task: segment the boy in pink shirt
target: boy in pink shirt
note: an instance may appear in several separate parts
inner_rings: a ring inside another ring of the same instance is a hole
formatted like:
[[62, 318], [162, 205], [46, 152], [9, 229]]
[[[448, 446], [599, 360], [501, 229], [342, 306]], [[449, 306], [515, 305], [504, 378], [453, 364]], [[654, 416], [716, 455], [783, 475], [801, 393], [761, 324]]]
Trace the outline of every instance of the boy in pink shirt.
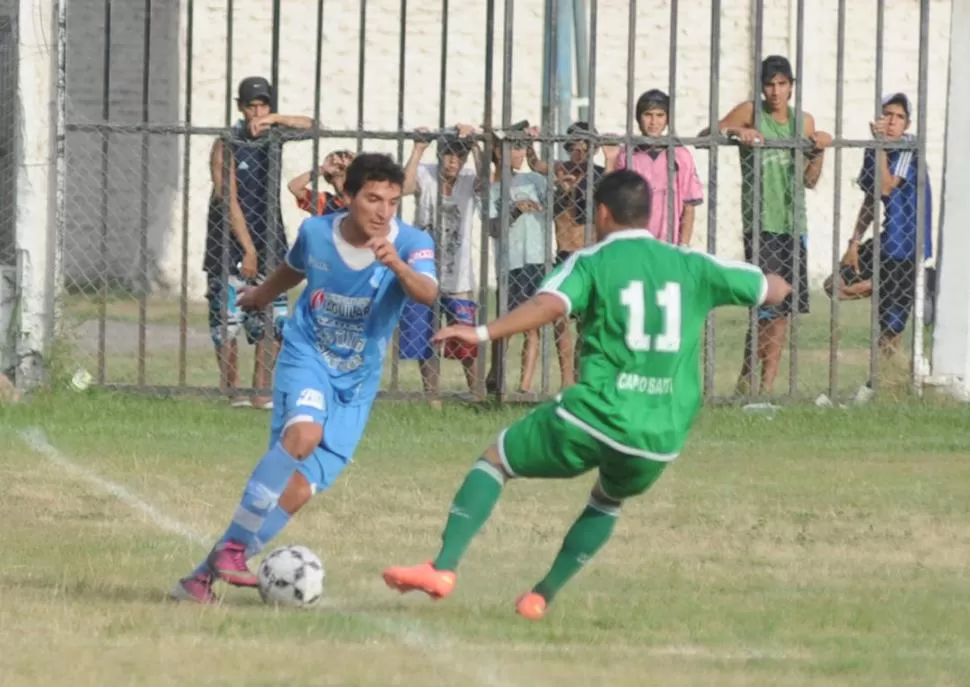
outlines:
[[[692, 155], [685, 147], [674, 148], [674, 196], [673, 209], [675, 214], [673, 222], [668, 221], [668, 173], [667, 148], [643, 145], [633, 148], [631, 168], [646, 180], [651, 190], [651, 213], [647, 229], [657, 238], [673, 244], [689, 245], [692, 237], [695, 217], [695, 206], [703, 203], [703, 191]], [[661, 137], [668, 125], [669, 95], [657, 89], [653, 89], [642, 94], [636, 104], [636, 118], [643, 136]], [[618, 147], [607, 153], [606, 172], [627, 168], [626, 147]]]

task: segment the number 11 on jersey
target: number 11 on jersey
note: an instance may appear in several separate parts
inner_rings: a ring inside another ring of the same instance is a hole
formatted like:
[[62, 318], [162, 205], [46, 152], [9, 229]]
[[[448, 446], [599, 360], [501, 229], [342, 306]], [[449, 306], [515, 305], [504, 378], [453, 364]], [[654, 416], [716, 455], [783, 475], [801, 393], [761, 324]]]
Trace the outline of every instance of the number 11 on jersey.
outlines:
[[681, 345], [681, 291], [680, 284], [675, 282], [667, 282], [662, 289], [655, 292], [656, 305], [663, 311], [663, 320], [662, 331], [654, 337], [646, 333], [646, 295], [643, 281], [631, 281], [620, 293], [621, 304], [626, 307], [628, 315], [625, 339], [627, 347], [632, 351], [639, 352], [655, 351], [665, 353], [677, 353]]

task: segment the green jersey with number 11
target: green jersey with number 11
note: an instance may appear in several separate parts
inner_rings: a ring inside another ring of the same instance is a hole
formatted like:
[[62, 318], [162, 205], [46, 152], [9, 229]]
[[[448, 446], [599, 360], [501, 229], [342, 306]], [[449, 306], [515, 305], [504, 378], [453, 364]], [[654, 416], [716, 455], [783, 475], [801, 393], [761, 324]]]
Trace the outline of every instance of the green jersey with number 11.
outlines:
[[712, 309], [723, 305], [758, 306], [767, 294], [767, 281], [761, 270], [750, 264], [718, 259], [710, 255], [656, 241], [647, 230], [617, 230], [601, 242], [575, 253], [546, 278], [540, 291], [560, 297], [581, 322], [580, 381], [561, 394], [557, 414], [614, 449], [636, 457], [662, 461], [672, 461], [681, 450], [701, 403], [701, 386], [699, 356], [706, 318]]

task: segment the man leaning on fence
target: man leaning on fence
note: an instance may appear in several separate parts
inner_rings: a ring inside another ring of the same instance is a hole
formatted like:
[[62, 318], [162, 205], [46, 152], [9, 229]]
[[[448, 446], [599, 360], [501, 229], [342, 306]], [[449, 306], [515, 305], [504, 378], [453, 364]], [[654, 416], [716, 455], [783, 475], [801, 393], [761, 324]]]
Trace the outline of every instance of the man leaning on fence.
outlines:
[[[554, 171], [556, 187], [554, 217], [556, 249], [554, 267], [558, 267], [575, 252], [585, 247], [588, 212], [594, 189], [604, 174], [604, 167], [597, 164], [592, 165], [592, 177], [589, 173], [590, 158], [596, 154], [598, 145], [591, 139], [599, 133], [585, 121], [577, 121], [567, 126], [566, 136], [589, 137], [566, 141], [563, 146], [569, 157], [566, 161], [557, 162]], [[567, 317], [554, 323], [554, 330], [561, 374], [561, 387], [565, 389], [575, 383], [575, 351]], [[529, 167], [538, 174], [547, 175], [549, 170], [548, 163], [540, 158], [531, 145], [526, 148], [526, 156]], [[534, 128], [529, 132], [538, 136], [538, 129]]]
[[[811, 189], [817, 185], [822, 171], [824, 150], [833, 140], [828, 133], [817, 130], [813, 116], [803, 111], [804, 130], [797, 133], [795, 108], [790, 105], [795, 81], [790, 62], [785, 57], [773, 55], [764, 59], [761, 69], [762, 97], [759, 102], [745, 101], [738, 104], [719, 122], [720, 132], [741, 142], [742, 196], [742, 215], [746, 261], [757, 263], [765, 272], [779, 275], [798, 290], [798, 313], [807, 313], [809, 309], [807, 266], [807, 228], [804, 198], [795, 198], [795, 174], [802, 174], [804, 188]], [[749, 380], [752, 369], [761, 368], [760, 392], [771, 393], [787, 335], [788, 319], [793, 310], [793, 296], [789, 296], [782, 304], [758, 309], [757, 363], [750, 357], [751, 335], [749, 331], [744, 351], [742, 368], [738, 381], [738, 393], [745, 394], [750, 391]], [[796, 170], [794, 148], [766, 148], [761, 153], [760, 207], [754, 207], [755, 167], [754, 147], [768, 141], [791, 141], [793, 146], [804, 136], [813, 144], [804, 154], [804, 169]], [[759, 219], [759, 249], [755, 255], [754, 236], [756, 215]], [[755, 107], [761, 107], [760, 127], [755, 128]], [[710, 130], [706, 129], [699, 134], [707, 136]]]
[[[878, 310], [880, 350], [889, 357], [896, 353], [916, 296], [916, 272], [919, 252], [917, 239], [918, 219], [918, 152], [914, 150], [884, 150], [866, 149], [858, 183], [865, 194], [858, 215], [854, 231], [842, 260], [843, 274], [839, 275], [846, 284], [839, 289], [855, 296], [851, 289], [854, 275], [873, 274], [873, 244], [859, 245], [874, 218], [874, 197], [881, 197], [884, 210], [883, 224], [879, 244], [879, 282]], [[914, 137], [906, 132], [911, 122], [911, 103], [904, 93], [893, 93], [883, 99], [881, 117], [870, 124], [872, 135], [878, 141], [913, 141]], [[932, 255], [932, 197], [928, 173], [925, 177], [923, 260]], [[875, 187], [877, 165], [879, 170], [879, 189]]]
[[[271, 369], [266, 363], [263, 341], [267, 316], [263, 313], [243, 313], [235, 305], [238, 289], [247, 284], [255, 284], [284, 260], [288, 246], [279, 202], [281, 158], [279, 145], [274, 146], [267, 134], [273, 126], [295, 129], [310, 129], [314, 122], [308, 117], [275, 114], [272, 86], [264, 77], [244, 78], [238, 85], [237, 107], [243, 117], [231, 128], [229, 140], [217, 139], [211, 149], [210, 172], [213, 186], [208, 211], [206, 245], [203, 269], [206, 274], [210, 333], [215, 346], [220, 372], [220, 387], [230, 391], [233, 406], [272, 407], [272, 401], [261, 396], [246, 400], [231, 392], [239, 382], [237, 337], [241, 328], [245, 330], [248, 343], [256, 345], [253, 386], [258, 389], [269, 388]], [[281, 327], [289, 309], [285, 293], [272, 304], [274, 335], [272, 356], [274, 361], [279, 346]], [[271, 207], [272, 184], [277, 188], [275, 208]], [[224, 169], [229, 171], [228, 179], [224, 179]], [[275, 175], [270, 174], [275, 164]]]
[[[692, 154], [685, 146], [673, 147], [674, 163], [674, 176], [669, 180], [668, 167], [668, 149], [662, 146], [639, 145], [634, 147], [631, 156], [631, 168], [645, 179], [651, 192], [651, 212], [648, 230], [654, 237], [676, 245], [691, 245], [695, 220], [695, 208], [703, 202], [703, 191]], [[670, 96], [658, 89], [652, 89], [641, 94], [635, 106], [635, 117], [643, 136], [661, 137], [669, 126]], [[608, 155], [607, 172], [627, 168], [627, 149], [623, 147]], [[668, 197], [672, 192], [673, 196], [673, 218], [668, 218]]]

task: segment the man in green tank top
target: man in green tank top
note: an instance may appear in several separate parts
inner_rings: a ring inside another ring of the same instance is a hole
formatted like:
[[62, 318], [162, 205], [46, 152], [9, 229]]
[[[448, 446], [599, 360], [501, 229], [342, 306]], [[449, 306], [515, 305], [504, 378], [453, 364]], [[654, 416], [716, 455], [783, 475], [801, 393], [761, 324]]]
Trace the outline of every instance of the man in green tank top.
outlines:
[[[807, 230], [804, 198], [795, 198], [795, 157], [793, 148], [764, 148], [761, 153], [761, 188], [760, 207], [755, 209], [755, 148], [764, 142], [808, 138], [814, 146], [804, 154], [803, 184], [806, 189], [815, 188], [821, 175], [824, 149], [831, 145], [832, 137], [827, 133], [816, 129], [814, 117], [805, 111], [803, 136], [796, 135], [796, 111], [790, 104], [795, 79], [790, 63], [785, 57], [773, 55], [764, 59], [761, 70], [763, 98], [760, 103], [745, 101], [734, 107], [719, 123], [721, 134], [737, 139], [741, 144], [740, 154], [742, 173], [742, 214], [746, 260], [758, 264], [765, 272], [779, 275], [792, 285], [798, 280], [798, 312], [809, 312], [806, 239]], [[788, 318], [794, 308], [790, 298], [778, 306], [762, 308], [758, 311], [758, 337], [757, 358], [761, 373], [760, 390], [763, 394], [771, 392], [787, 334]], [[738, 387], [738, 393], [746, 394], [751, 391], [748, 384], [753, 364], [750, 354], [751, 344], [749, 331]], [[755, 129], [755, 107], [761, 107], [760, 125]], [[758, 256], [754, 255], [754, 237], [759, 236]], [[795, 263], [796, 253], [799, 262], [796, 276]], [[700, 135], [707, 136], [710, 130], [706, 129]]]
[[744, 262], [721, 260], [710, 255], [657, 240], [648, 230], [650, 199], [648, 183], [633, 170], [620, 170], [604, 176], [594, 192], [594, 216], [599, 242], [575, 252], [546, 278], [537, 296], [487, 326], [447, 326], [437, 333], [436, 341], [455, 340], [473, 344], [536, 329], [573, 314], [581, 321], [580, 381], [501, 432], [496, 441], [472, 467], [451, 506], [439, 553], [433, 562], [385, 569], [384, 582], [401, 592], [422, 591], [437, 600], [449, 595], [455, 587], [457, 566], [472, 538], [489, 517], [507, 481], [513, 478], [569, 479], [596, 469], [599, 476], [586, 507], [565, 537], [562, 548], [545, 578], [518, 599], [515, 610], [527, 620], [542, 619], [549, 602], [610, 538], [623, 501], [646, 492], [682, 449], [701, 403], [700, 358], [705, 323], [711, 310], [722, 305], [756, 306], [782, 303], [791, 289], [783, 279]]

